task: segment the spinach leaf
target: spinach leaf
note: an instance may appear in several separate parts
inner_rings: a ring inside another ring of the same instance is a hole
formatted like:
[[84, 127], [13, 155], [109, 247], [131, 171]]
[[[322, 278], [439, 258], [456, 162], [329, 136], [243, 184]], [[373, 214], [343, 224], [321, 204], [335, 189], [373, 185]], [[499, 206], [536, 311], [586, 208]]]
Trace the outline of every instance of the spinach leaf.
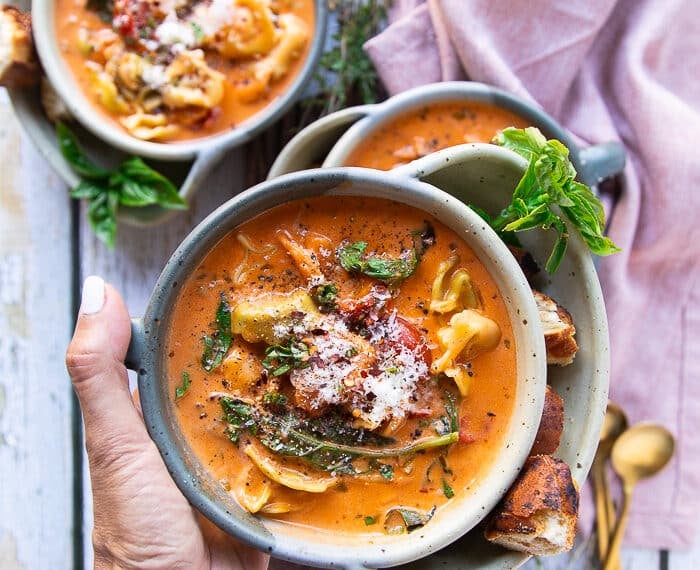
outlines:
[[[511, 127], [499, 132], [494, 142], [519, 154], [529, 161], [528, 167], [513, 193], [512, 202], [492, 219], [483, 211], [476, 211], [492, 226], [505, 242], [511, 245], [519, 245], [513, 233], [539, 228], [546, 230], [554, 229], [558, 237], [546, 265], [547, 272], [551, 274], [557, 270], [565, 254], [569, 236], [569, 224], [578, 230], [590, 250], [597, 255], [609, 255], [620, 250], [611, 240], [603, 235], [605, 223], [603, 209], [601, 203], [587, 186], [575, 180], [576, 171], [569, 159], [569, 150], [559, 141], [546, 139], [539, 130], [533, 127], [517, 129]], [[569, 223], [558, 214], [562, 211]]]
[[292, 339], [290, 339], [287, 346], [279, 345], [269, 346], [265, 352], [265, 357], [262, 362], [262, 366], [274, 376], [279, 376], [288, 372], [293, 369], [304, 368], [309, 366], [309, 347], [303, 342]]
[[[227, 424], [226, 433], [232, 442], [238, 443], [244, 433], [255, 436], [266, 447], [275, 454], [297, 457], [325, 471], [358, 476], [370, 469], [378, 470], [385, 478], [393, 478], [393, 468], [379, 461], [384, 458], [395, 458], [416, 453], [422, 450], [447, 446], [458, 441], [458, 432], [422, 438], [404, 446], [392, 446], [395, 440], [364, 429], [351, 427], [339, 414], [330, 414], [316, 418], [303, 418], [292, 408], [284, 408], [277, 404], [274, 411], [241, 400], [225, 397], [220, 400]], [[365, 460], [366, 465], [357, 465], [356, 460]]]
[[182, 376], [182, 380], [181, 385], [176, 387], [175, 394], [176, 399], [180, 399], [186, 394], [189, 389], [190, 385], [190, 377], [188, 372], [183, 371]]
[[415, 270], [420, 260], [415, 248], [408, 251], [397, 259], [387, 259], [380, 257], [363, 258], [368, 243], [359, 241], [342, 246], [337, 251], [337, 257], [342, 267], [351, 273], [360, 273], [379, 280], [395, 284], [409, 277]]
[[215, 323], [215, 330], [211, 336], [205, 334], [204, 341], [204, 349], [201, 361], [202, 367], [208, 372], [216, 368], [220, 365], [231, 346], [232, 341], [231, 318], [231, 308], [223, 292], [216, 312]]
[[88, 200], [88, 220], [97, 237], [110, 248], [114, 246], [117, 229], [117, 214], [119, 206], [142, 207], [156, 204], [168, 209], [183, 209], [187, 207], [172, 182], [146, 164], [138, 157], [130, 157], [124, 160], [116, 170], [108, 170], [95, 165], [82, 151], [73, 132], [64, 123], [56, 122], [56, 131], [62, 155], [72, 168], [82, 179], [70, 193], [72, 198]]

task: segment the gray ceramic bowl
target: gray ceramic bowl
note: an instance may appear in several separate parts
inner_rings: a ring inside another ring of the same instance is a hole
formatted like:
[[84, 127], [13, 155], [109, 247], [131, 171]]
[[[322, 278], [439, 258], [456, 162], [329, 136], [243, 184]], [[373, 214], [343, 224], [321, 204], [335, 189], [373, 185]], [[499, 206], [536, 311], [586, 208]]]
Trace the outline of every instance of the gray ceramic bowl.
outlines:
[[[314, 73], [325, 42], [328, 13], [326, 0], [315, 0], [315, 26], [308, 56], [295, 80], [286, 91], [263, 110], [234, 129], [210, 137], [178, 143], [160, 143], [144, 141], [131, 137], [102, 116], [79, 89], [70, 71], [60, 55], [53, 23], [54, 13], [54, 0], [33, 0], [31, 8], [34, 40], [44, 69], [51, 82], [83, 128], [77, 129], [81, 143], [98, 162], [107, 165], [116, 163], [127, 153], [151, 159], [157, 169], [173, 180], [179, 188], [181, 196], [187, 201], [195, 194], [208, 173], [229, 149], [245, 143], [282, 116], [301, 95]], [[17, 115], [42, 154], [68, 184], [74, 187], [80, 179], [65, 162], [60, 153], [53, 126], [45, 116], [36, 91], [29, 89], [12, 89], [10, 95]], [[120, 220], [131, 224], [142, 225], [164, 221], [175, 212], [156, 206], [145, 208], [120, 208]], [[26, 1], [20, 0], [19, 5], [25, 8]]]
[[625, 156], [623, 147], [615, 141], [581, 148], [567, 131], [539, 107], [507, 92], [481, 83], [464, 81], [436, 83], [415, 88], [395, 96], [379, 104], [347, 108], [327, 116], [313, 123], [296, 135], [278, 156], [269, 173], [269, 178], [321, 164], [325, 166], [338, 166], [343, 164], [353, 150], [372, 132], [391, 121], [396, 117], [431, 104], [446, 102], [482, 102], [506, 109], [528, 120], [548, 137], [560, 140], [570, 149], [572, 161], [582, 182], [592, 186], [609, 177], [621, 172], [624, 168]]
[[[133, 322], [128, 364], [138, 371], [139, 394], [146, 424], [176, 483], [194, 506], [225, 531], [276, 557], [317, 566], [349, 568], [375, 568], [393, 566], [422, 558], [452, 543], [474, 527], [495, 505], [512, 483], [527, 456], [536, 432], [542, 411], [546, 372], [546, 358], [542, 333], [530, 288], [511, 254], [491, 229], [469, 208], [452, 196], [419, 179], [417, 173], [408, 170], [390, 173], [354, 168], [312, 170], [281, 177], [257, 186], [235, 197], [214, 212], [187, 237], [171, 258], [157, 283], [144, 317]], [[363, 538], [290, 526], [276, 521], [250, 515], [241, 509], [232, 497], [210, 476], [184, 440], [173, 411], [172, 397], [165, 374], [167, 357], [161, 349], [167, 337], [170, 315], [183, 283], [210, 249], [226, 234], [241, 223], [274, 206], [295, 199], [326, 194], [376, 196], [400, 201], [428, 212], [464, 237], [495, 279], [506, 303], [513, 326], [517, 353], [518, 379], [514, 414], [494, 464], [470, 495], [456, 498], [443, 507], [421, 531], [406, 535]], [[491, 145], [471, 145], [459, 155], [459, 173], [463, 184], [488, 189], [495, 193], [512, 192], [525, 167], [524, 161], [514, 153]]]

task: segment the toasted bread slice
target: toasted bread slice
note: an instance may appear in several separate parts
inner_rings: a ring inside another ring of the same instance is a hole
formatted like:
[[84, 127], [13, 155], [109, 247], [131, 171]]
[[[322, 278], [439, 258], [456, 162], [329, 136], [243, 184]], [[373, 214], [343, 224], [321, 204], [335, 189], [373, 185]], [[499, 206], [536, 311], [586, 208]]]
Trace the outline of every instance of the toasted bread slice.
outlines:
[[539, 312], [539, 316], [544, 332], [548, 364], [564, 366], [572, 363], [579, 347], [574, 337], [576, 331], [570, 314], [565, 308], [559, 305], [550, 297], [538, 291], [533, 290], [536, 303]]
[[540, 423], [530, 455], [547, 455], [555, 453], [558, 448], [563, 430], [564, 424], [564, 406], [562, 397], [548, 384], [546, 388], [544, 407], [542, 417]]
[[558, 554], [570, 550], [574, 542], [578, 513], [579, 497], [577, 485], [571, 476], [569, 467], [565, 462], [548, 455], [539, 455], [528, 459], [520, 475], [497, 508], [490, 514], [484, 534], [487, 540], [507, 548], [538, 556]]
[[31, 32], [31, 18], [29, 14], [25, 14], [13, 6], [4, 5], [0, 7], [0, 86], [11, 87], [24, 87], [35, 84], [39, 81], [40, 76], [38, 63], [35, 55]]

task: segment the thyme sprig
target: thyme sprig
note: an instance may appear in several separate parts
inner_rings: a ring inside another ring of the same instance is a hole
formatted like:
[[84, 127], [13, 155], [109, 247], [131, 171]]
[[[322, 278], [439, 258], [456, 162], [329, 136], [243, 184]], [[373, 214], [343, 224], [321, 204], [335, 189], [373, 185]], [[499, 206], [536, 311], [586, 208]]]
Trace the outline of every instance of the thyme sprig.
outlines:
[[331, 38], [332, 47], [321, 56], [316, 78], [320, 92], [306, 103], [315, 110], [319, 109], [322, 116], [351, 105], [376, 103], [380, 96], [381, 91], [377, 73], [371, 61], [363, 48], [364, 43], [382, 29], [386, 19], [386, 10], [390, 0], [329, 0], [329, 8], [335, 12], [338, 28]]

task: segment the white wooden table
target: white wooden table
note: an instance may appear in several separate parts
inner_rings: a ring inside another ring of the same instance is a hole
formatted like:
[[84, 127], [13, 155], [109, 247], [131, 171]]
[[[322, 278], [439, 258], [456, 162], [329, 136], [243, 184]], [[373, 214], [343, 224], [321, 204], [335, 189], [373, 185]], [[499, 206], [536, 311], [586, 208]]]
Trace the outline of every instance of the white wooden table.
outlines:
[[[81, 421], [64, 364], [64, 353], [72, 332], [82, 279], [89, 274], [99, 274], [121, 290], [132, 315], [141, 315], [162, 266], [181, 239], [206, 213], [242, 189], [245, 170], [242, 152], [232, 153], [212, 174], [188, 212], [163, 225], [144, 230], [120, 225], [117, 248], [110, 252], [93, 237], [80, 206], [69, 199], [66, 187], [34, 148], [17, 123], [6, 93], [0, 88], [0, 570], [83, 568], [92, 565], [90, 537], [91, 501], [81, 438]], [[700, 539], [689, 553], [628, 549], [622, 554], [625, 569], [694, 570], [700, 567]], [[590, 563], [582, 547], [576, 555], [529, 561], [525, 569], [589, 568]], [[273, 561], [272, 568], [290, 567]]]

